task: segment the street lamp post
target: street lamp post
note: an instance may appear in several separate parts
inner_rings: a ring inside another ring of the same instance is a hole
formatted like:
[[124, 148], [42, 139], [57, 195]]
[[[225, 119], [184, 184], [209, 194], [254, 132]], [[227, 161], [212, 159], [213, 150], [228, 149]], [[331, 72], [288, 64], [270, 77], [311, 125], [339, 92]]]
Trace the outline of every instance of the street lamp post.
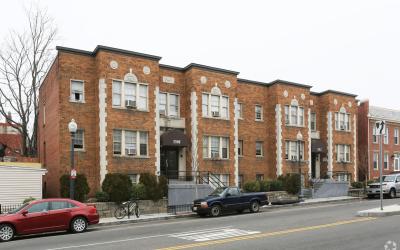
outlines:
[[[69, 123], [68, 125], [68, 129], [70, 133], [71, 137], [71, 148], [70, 152], [71, 166], [71, 173], [74, 169], [75, 171], [74, 162], [74, 140], [75, 134], [77, 130], [77, 124], [73, 118]], [[70, 199], [74, 199], [74, 194], [75, 178], [73, 178], [70, 174]]]
[[300, 200], [301, 200], [303, 196], [302, 189], [302, 177], [301, 164], [300, 160], [301, 154], [301, 143], [303, 139], [303, 137], [299, 130], [296, 137], [298, 146], [298, 165], [299, 173], [300, 183], [300, 187], [298, 196]]

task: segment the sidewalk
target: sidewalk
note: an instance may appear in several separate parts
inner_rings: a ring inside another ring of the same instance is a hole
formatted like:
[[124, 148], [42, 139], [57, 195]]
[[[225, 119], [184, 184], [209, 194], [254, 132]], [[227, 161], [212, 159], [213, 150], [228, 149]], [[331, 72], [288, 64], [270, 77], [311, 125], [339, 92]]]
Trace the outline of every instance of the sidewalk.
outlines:
[[[187, 217], [192, 217], [197, 215], [192, 212], [181, 212], [177, 214], [162, 213], [141, 215], [138, 219], [134, 216], [131, 216], [129, 220], [126, 216], [124, 219], [119, 220], [113, 217], [101, 218], [99, 224], [95, 226], [104, 226], [124, 224], [137, 223], [166, 220]], [[344, 196], [342, 197], [321, 198], [315, 199], [307, 199], [299, 203], [290, 204], [284, 205], [273, 205], [263, 206], [262, 209], [274, 209], [286, 207], [297, 206], [304, 206], [316, 204], [331, 203], [335, 202], [346, 201], [358, 200], [361, 198]]]

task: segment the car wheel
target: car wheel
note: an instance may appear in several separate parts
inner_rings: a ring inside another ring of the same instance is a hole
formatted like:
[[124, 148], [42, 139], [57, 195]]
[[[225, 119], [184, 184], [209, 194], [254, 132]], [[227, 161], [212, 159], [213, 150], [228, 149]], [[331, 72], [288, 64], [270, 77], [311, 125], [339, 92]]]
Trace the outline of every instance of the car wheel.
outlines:
[[217, 217], [221, 215], [221, 207], [219, 205], [215, 205], [213, 206], [212, 206], [211, 210], [211, 214], [213, 217]]
[[396, 193], [395, 189], [391, 189], [389, 195], [389, 196], [391, 199], [396, 198]]
[[257, 201], [253, 201], [250, 206], [250, 211], [254, 213], [258, 212], [260, 207], [259, 203]]
[[86, 219], [82, 217], [77, 217], [73, 219], [71, 223], [71, 227], [70, 229], [72, 233], [79, 233], [84, 232], [87, 228], [88, 224]]
[[3, 242], [12, 240], [13, 239], [15, 235], [15, 231], [13, 227], [11, 225], [7, 224], [0, 224], [0, 241], [4, 241]]

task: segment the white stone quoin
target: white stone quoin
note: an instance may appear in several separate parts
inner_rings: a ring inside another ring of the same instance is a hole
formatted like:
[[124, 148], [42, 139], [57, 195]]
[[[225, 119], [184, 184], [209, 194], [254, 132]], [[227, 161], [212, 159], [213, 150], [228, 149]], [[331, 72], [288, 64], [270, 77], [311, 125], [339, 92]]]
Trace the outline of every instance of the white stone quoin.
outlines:
[[100, 79], [99, 82], [99, 151], [100, 179], [100, 187], [107, 173], [107, 133], [106, 131], [107, 123], [106, 119], [107, 115], [106, 110], [107, 106], [106, 99], [106, 83], [105, 79]]
[[282, 176], [282, 122], [281, 105], [279, 104], [277, 104], [275, 109], [276, 129], [276, 143], [277, 147], [276, 152], [276, 164], [277, 164], [276, 168], [277, 168], [276, 172], [276, 176], [279, 177], [281, 174]]
[[239, 143], [238, 132], [238, 127], [239, 113], [238, 100], [239, 99], [235, 98], [234, 103], [234, 169], [235, 185], [238, 186], [239, 186], [239, 162], [238, 147]]
[[357, 120], [357, 116], [355, 115], [354, 114], [353, 121], [354, 121], [353, 124], [354, 132], [353, 130], [354, 149], [353, 147], [354, 157], [353, 159], [354, 163], [354, 181], [356, 181], [358, 180], [357, 169], [357, 136], [357, 123], [356, 125]]
[[333, 172], [333, 144], [332, 117], [332, 113], [330, 110], [327, 114], [327, 126], [328, 152], [328, 174], [329, 178], [332, 178]]
[[309, 169], [308, 174], [310, 179], [312, 175], [312, 154], [311, 149], [312, 147], [311, 142], [312, 144], [311, 131], [311, 109], [308, 109], [308, 120], [307, 118], [308, 124], [308, 165]]
[[192, 155], [192, 169], [194, 175], [198, 170], [198, 137], [197, 139], [198, 134], [198, 130], [197, 111], [197, 97], [196, 92], [192, 91], [190, 99], [191, 105], [191, 147]]
[[159, 176], [160, 176], [161, 171], [160, 170], [160, 123], [159, 104], [158, 98], [159, 96], [159, 89], [158, 85], [155, 89], [154, 93], [155, 95], [155, 156], [156, 160], [155, 164], [156, 170], [156, 175]]

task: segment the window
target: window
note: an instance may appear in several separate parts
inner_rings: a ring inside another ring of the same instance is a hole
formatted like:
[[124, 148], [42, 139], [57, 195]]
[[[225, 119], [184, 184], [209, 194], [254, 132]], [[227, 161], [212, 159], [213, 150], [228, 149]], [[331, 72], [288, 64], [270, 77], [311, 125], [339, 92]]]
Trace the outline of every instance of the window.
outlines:
[[230, 188], [229, 187], [228, 192], [231, 196], [239, 196], [239, 192], [237, 188]]
[[44, 104], [43, 109], [43, 126], [45, 126], [46, 120], [46, 108]]
[[373, 143], [378, 143], [378, 140], [377, 129], [374, 125], [373, 128], [372, 132], [373, 137], [372, 140], [373, 138]]
[[[285, 144], [285, 159], [293, 161], [298, 161], [298, 157], [300, 156], [300, 160], [303, 160], [304, 158], [304, 142], [302, 141], [300, 141], [300, 149], [299, 148], [299, 142], [297, 141], [286, 141]], [[300, 152], [298, 151], [300, 150]]]
[[261, 141], [256, 141], [256, 156], [260, 157], [263, 156], [263, 142]]
[[374, 152], [373, 155], [373, 168], [376, 170], [378, 170], [378, 166], [379, 154], [378, 152]]
[[120, 81], [113, 81], [112, 84], [112, 105], [115, 106], [121, 106], [122, 98], [122, 82]]
[[148, 86], [144, 84], [135, 83], [119, 81], [114, 79], [112, 82], [112, 103], [113, 107], [125, 107], [130, 109], [147, 110], [148, 108]]
[[387, 126], [385, 129], [384, 140], [384, 144], [389, 144], [389, 129]]
[[74, 149], [83, 150], [84, 148], [84, 130], [82, 129], [77, 129], [76, 134], [75, 132], [73, 141], [74, 145]]
[[228, 137], [208, 136], [204, 136], [203, 139], [203, 158], [220, 159], [228, 159], [229, 157], [229, 139]]
[[179, 117], [179, 95], [168, 93], [160, 93], [159, 96], [159, 109], [160, 115], [172, 117]]
[[304, 108], [302, 107], [285, 105], [285, 123], [286, 125], [295, 126], [304, 126]]
[[50, 202], [50, 210], [57, 210], [71, 208], [76, 207], [76, 205], [66, 201], [53, 201], [55, 202]]
[[256, 105], [255, 108], [255, 120], [258, 121], [262, 121], [263, 119], [263, 110], [261, 105]]
[[203, 93], [202, 96], [202, 113], [203, 117], [210, 117], [228, 119], [229, 117], [229, 98], [225, 96], [213, 95], [207, 93]]
[[263, 181], [264, 179], [264, 174], [256, 174], [256, 181]]
[[40, 202], [42, 203], [38, 203], [33, 205], [28, 209], [28, 213], [30, 213], [45, 212], [49, 210], [49, 202]]
[[133, 185], [134, 184], [139, 184], [140, 174], [130, 174], [128, 175]]
[[239, 176], [238, 183], [239, 188], [242, 188], [243, 183], [244, 179], [243, 175], [239, 175], [238, 178]]
[[220, 179], [223, 185], [225, 186], [229, 186], [229, 174], [221, 174], [220, 177]]
[[243, 140], [239, 140], [238, 143], [238, 154], [239, 156], [243, 156]]
[[335, 115], [335, 129], [339, 131], [351, 131], [350, 124], [350, 114], [342, 112], [336, 112]]
[[399, 144], [399, 130], [400, 129], [396, 128], [394, 130], [394, 144], [397, 145]]
[[239, 119], [243, 119], [243, 104], [242, 103], [238, 103], [238, 111]]
[[148, 132], [141, 131], [119, 130], [118, 129], [113, 131], [113, 151], [114, 155], [120, 155], [133, 157], [142, 156], [148, 156]]
[[83, 81], [75, 80], [71, 80], [71, 82], [70, 89], [71, 87], [70, 100], [73, 102], [84, 102], [84, 83]]
[[349, 163], [350, 161], [350, 145], [348, 145], [338, 144], [337, 146], [336, 144], [337, 161], [338, 162], [344, 162]]
[[394, 171], [400, 171], [400, 154], [395, 154], [394, 161]]
[[337, 181], [343, 182], [347, 182], [349, 181], [349, 177], [347, 173], [341, 173], [337, 174]]
[[384, 153], [384, 169], [387, 170], [389, 169], [389, 163], [388, 165], [389, 161], [389, 154], [388, 153]]
[[113, 133], [113, 154], [117, 155], [121, 155], [121, 146], [122, 142], [121, 139], [122, 135], [122, 131], [120, 130], [114, 130]]
[[317, 123], [316, 118], [316, 113], [311, 113], [310, 121], [311, 119], [310, 127], [312, 131], [316, 131], [317, 130], [316, 125], [316, 121]]

